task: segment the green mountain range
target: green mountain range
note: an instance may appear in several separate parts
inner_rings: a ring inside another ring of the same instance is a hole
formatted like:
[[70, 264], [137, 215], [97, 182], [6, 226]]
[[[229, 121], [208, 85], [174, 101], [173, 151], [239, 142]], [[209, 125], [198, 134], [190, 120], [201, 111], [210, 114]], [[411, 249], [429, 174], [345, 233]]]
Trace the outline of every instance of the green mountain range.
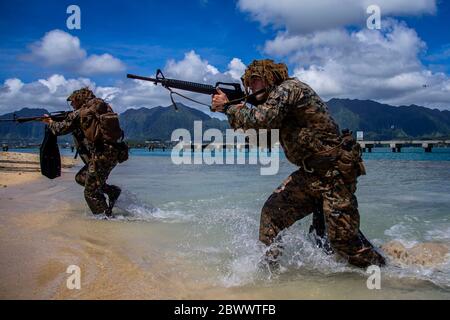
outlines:
[[146, 108], [134, 109], [129, 109], [120, 115], [121, 124], [122, 128], [125, 132], [128, 139], [137, 140], [151, 140], [158, 139], [166, 141], [170, 140], [172, 132], [179, 128], [187, 129], [193, 137], [194, 121], [202, 120], [203, 124], [203, 131], [212, 128], [216, 128], [224, 132], [229, 127], [227, 121], [220, 120], [216, 118], [212, 118], [203, 112], [186, 106], [181, 104], [177, 104], [178, 112], [172, 107], [157, 107], [150, 109]]
[[[366, 100], [332, 99], [327, 103], [332, 114], [341, 128], [348, 128], [353, 131], [364, 131], [365, 140], [376, 139], [411, 138], [437, 138], [450, 137], [450, 111], [440, 111], [436, 109], [431, 109], [414, 105], [397, 107]], [[213, 118], [200, 111], [178, 103], [178, 112], [172, 107], [157, 107], [151, 108], [129, 109], [120, 115], [122, 127], [128, 140], [138, 141], [153, 140], [170, 140], [172, 132], [176, 129], [181, 128], [187, 129], [193, 134], [194, 121], [203, 120], [203, 131], [214, 127], [222, 131], [230, 127], [226, 121]], [[34, 123], [18, 124], [10, 122], [0, 122], [0, 143], [12, 142], [38, 143], [43, 139], [43, 123]], [[44, 109], [33, 109], [25, 108], [15, 113], [17, 117], [23, 117], [38, 116], [49, 112]], [[12, 119], [13, 113], [1, 115], [0, 119]], [[71, 141], [70, 135], [59, 140], [62, 142]]]
[[[0, 142], [6, 143], [11, 141], [18, 142], [36, 144], [40, 143], [42, 140], [44, 132], [44, 124], [39, 122], [32, 122], [28, 123], [20, 124], [13, 122], [0, 122]], [[24, 108], [20, 110], [13, 113], [5, 114], [0, 116], [0, 120], [13, 119], [14, 115], [18, 117], [34, 117], [50, 113], [45, 109], [36, 109]]]
[[386, 140], [396, 138], [416, 138], [420, 139], [433, 138], [450, 137], [450, 111], [443, 111], [423, 107], [415, 105], [394, 107], [390, 105], [377, 103], [376, 101], [367, 100], [331, 99], [327, 104], [333, 116], [341, 128], [348, 128], [354, 131], [364, 131], [364, 138], [367, 140], [373, 139]]

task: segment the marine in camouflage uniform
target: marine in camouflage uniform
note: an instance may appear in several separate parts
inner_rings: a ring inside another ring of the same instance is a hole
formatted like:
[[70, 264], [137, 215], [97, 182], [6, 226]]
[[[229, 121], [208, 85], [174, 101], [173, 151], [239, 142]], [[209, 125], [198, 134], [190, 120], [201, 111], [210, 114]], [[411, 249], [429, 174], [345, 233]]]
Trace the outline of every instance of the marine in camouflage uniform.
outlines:
[[[64, 135], [72, 133], [77, 151], [85, 165], [76, 175], [75, 179], [77, 183], [85, 188], [84, 193], [85, 199], [89, 207], [93, 214], [102, 214], [111, 215], [114, 204], [117, 200], [121, 192], [120, 188], [116, 186], [107, 184], [106, 182], [111, 171], [118, 163], [118, 159], [119, 151], [113, 145], [104, 143], [94, 144], [87, 140], [81, 127], [80, 112], [84, 105], [89, 104], [97, 104], [104, 103], [104, 101], [95, 97], [95, 96], [87, 87], [74, 92], [67, 100], [70, 101], [75, 110], [69, 114], [63, 121], [53, 121], [48, 124], [50, 128], [55, 135]], [[105, 193], [108, 197], [109, 205], [106, 201]]]
[[313, 212], [313, 228], [318, 235], [326, 235], [333, 251], [346, 259], [350, 263], [359, 267], [366, 267], [370, 265], [385, 265], [385, 259], [359, 231], [360, 218], [356, 196], [357, 177], [365, 173], [361, 157], [360, 147], [348, 131], [341, 136], [338, 126], [332, 118], [326, 105], [310, 87], [297, 79], [287, 77], [287, 67], [283, 64], [276, 64], [270, 60], [260, 60], [252, 63], [247, 69], [243, 79], [244, 85], [248, 93], [250, 78], [255, 76], [264, 79], [268, 88], [265, 100], [251, 109], [244, 104], [231, 106], [224, 110], [233, 129], [279, 129], [280, 141], [288, 160], [300, 168], [292, 174], [276, 189], [263, 206], [260, 225], [259, 240], [271, 248], [268, 252], [269, 257], [276, 260], [281, 250], [277, 246], [279, 233]]

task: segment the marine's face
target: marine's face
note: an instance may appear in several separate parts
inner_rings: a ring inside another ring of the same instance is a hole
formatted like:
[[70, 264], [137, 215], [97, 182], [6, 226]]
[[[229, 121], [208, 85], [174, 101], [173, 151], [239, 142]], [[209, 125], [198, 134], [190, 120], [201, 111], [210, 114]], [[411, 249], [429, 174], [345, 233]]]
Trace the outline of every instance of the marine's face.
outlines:
[[81, 101], [77, 99], [74, 99], [70, 101], [70, 103], [74, 110], [78, 110], [81, 106], [82, 105]]
[[[263, 78], [262, 78], [258, 76], [252, 76], [250, 80], [250, 90], [251, 88], [252, 92], [256, 92], [265, 88], [266, 88], [266, 84]], [[258, 95], [257, 94], [256, 99], [259, 101], [265, 99], [266, 93], [262, 93]]]

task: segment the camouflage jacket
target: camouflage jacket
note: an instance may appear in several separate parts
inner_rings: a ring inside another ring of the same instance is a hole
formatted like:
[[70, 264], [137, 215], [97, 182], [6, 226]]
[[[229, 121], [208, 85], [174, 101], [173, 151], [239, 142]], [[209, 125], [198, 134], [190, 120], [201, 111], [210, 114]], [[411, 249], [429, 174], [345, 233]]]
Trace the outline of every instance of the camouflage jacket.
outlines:
[[58, 136], [63, 135], [72, 134], [74, 139], [74, 143], [77, 150], [80, 156], [84, 163], [87, 163], [90, 159], [93, 148], [92, 144], [86, 139], [81, 128], [80, 117], [80, 110], [75, 110], [67, 115], [65, 119], [61, 121], [54, 121], [48, 126], [54, 134]]
[[339, 144], [341, 140], [338, 126], [332, 118], [325, 103], [320, 98], [310, 87], [294, 77], [285, 81], [270, 92], [265, 103], [252, 108], [247, 107], [231, 106], [226, 112], [230, 125], [235, 129], [279, 129], [281, 144], [289, 161], [298, 166], [302, 166], [304, 160], [319, 152], [325, 151]]

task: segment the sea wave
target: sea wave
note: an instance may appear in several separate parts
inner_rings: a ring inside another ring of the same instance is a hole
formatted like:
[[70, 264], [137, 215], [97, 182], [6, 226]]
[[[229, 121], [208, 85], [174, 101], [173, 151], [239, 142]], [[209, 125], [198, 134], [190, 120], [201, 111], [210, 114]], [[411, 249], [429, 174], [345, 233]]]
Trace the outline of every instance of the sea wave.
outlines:
[[125, 221], [142, 221], [153, 222], [180, 223], [190, 221], [193, 217], [179, 210], [163, 210], [139, 199], [134, 193], [127, 191], [123, 191], [115, 206], [114, 215], [110, 220]]

